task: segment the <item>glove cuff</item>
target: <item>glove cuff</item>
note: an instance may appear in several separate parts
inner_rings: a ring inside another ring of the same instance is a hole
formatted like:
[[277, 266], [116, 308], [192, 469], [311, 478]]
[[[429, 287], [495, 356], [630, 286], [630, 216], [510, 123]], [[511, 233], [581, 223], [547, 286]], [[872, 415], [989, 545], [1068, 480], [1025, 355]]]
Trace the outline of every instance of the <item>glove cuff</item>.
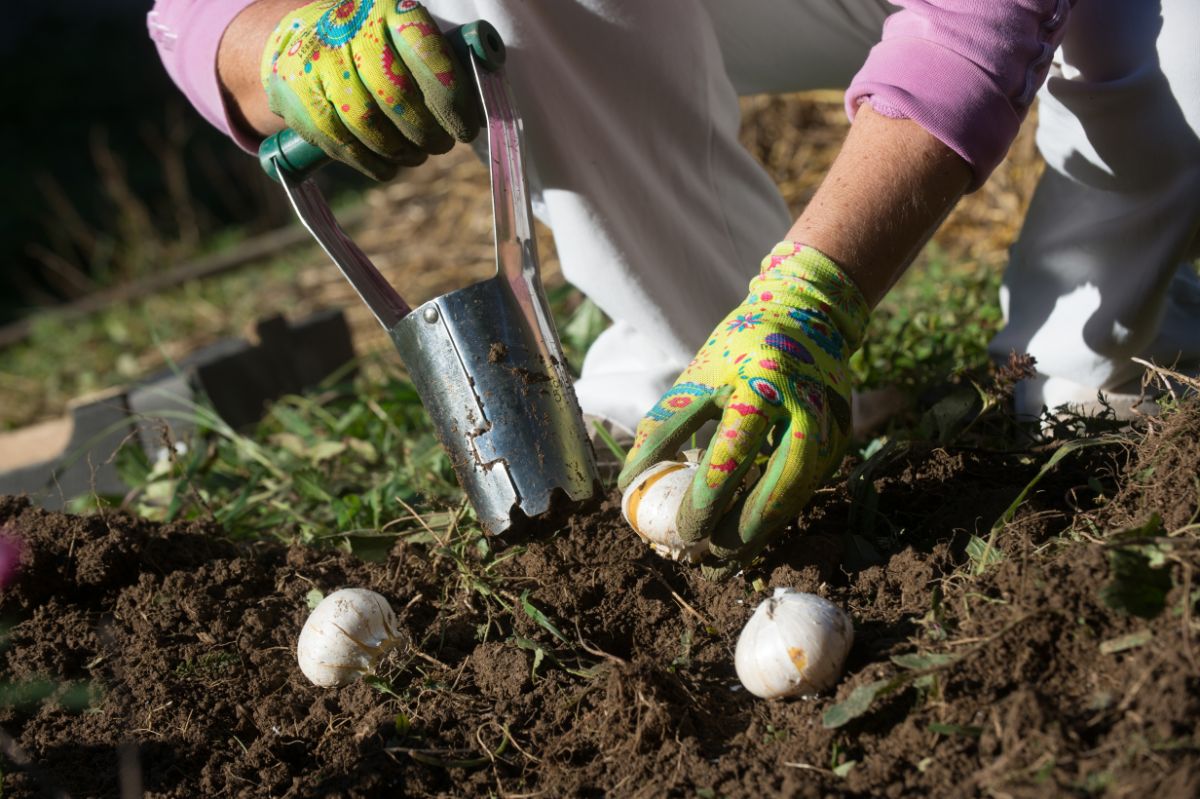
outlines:
[[750, 284], [750, 293], [759, 300], [773, 301], [795, 306], [815, 304], [835, 325], [848, 346], [846, 358], [861, 346], [871, 309], [856, 284], [836, 263], [815, 248], [794, 241], [783, 241], [775, 246], [760, 264], [760, 273]]

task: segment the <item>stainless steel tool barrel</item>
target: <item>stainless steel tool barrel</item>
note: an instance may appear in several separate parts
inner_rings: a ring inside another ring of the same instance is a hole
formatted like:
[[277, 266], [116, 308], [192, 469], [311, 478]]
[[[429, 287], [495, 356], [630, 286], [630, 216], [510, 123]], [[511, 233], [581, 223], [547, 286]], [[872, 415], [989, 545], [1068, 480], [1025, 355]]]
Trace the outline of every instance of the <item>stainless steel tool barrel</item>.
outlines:
[[259, 153], [268, 172], [279, 179], [301, 219], [347, 277], [392, 337], [468, 498], [485, 530], [493, 535], [552, 511], [557, 499], [577, 503], [595, 496], [599, 488], [598, 471], [541, 282], [525, 173], [520, 122], [503, 69], [504, 51], [498, 36], [487, 23], [473, 23], [453, 33], [479, 87], [486, 118], [497, 262], [495, 277], [436, 298], [412, 310], [338, 226], [316, 185], [302, 176], [324, 159], [292, 134], [265, 142]]

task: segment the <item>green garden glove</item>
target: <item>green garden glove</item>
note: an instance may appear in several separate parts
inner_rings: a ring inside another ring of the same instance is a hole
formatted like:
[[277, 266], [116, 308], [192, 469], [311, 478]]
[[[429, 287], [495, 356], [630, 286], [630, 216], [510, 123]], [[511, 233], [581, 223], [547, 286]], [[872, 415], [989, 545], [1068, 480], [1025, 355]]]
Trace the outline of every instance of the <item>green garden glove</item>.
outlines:
[[450, 47], [424, 7], [413, 0], [316, 0], [285, 16], [268, 39], [260, 71], [271, 109], [305, 140], [321, 148], [326, 154], [380, 180], [393, 177], [399, 165], [416, 165], [428, 155], [449, 151], [455, 139], [466, 142], [474, 138], [479, 127], [475, 87], [451, 53]]
[[[766, 257], [745, 301], [724, 320], [675, 383], [641, 421], [618, 483], [622, 490], [651, 465], [672, 458], [706, 420], [720, 418], [720, 423], [680, 508], [676, 524], [683, 540], [693, 543], [711, 534], [710, 553], [748, 563], [776, 532], [795, 519], [821, 481], [838, 467], [851, 433], [849, 357], [859, 347], [870, 309], [856, 286], [831, 260], [812, 248], [783, 241]], [[738, 508], [729, 509], [734, 494], [764, 446], [774, 449], [758, 480]]]

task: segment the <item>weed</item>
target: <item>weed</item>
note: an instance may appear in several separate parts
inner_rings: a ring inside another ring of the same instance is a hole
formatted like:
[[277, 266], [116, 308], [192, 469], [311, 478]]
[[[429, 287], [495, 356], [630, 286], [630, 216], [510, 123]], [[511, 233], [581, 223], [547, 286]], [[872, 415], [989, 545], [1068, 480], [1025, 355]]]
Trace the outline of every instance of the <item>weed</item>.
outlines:
[[194, 679], [206, 683], [212, 683], [222, 679], [232, 677], [241, 667], [241, 660], [235, 652], [209, 652], [201, 655], [195, 660], [188, 658], [176, 665], [174, 672], [175, 676], [181, 679]]
[[680, 636], [680, 652], [677, 656], [673, 658], [669, 666], [668, 670], [672, 672], [688, 669], [691, 665], [691, 652], [693, 644], [693, 633], [691, 628], [685, 628]]
[[858, 385], [867, 388], [898, 386], [918, 395], [956, 371], [986, 366], [989, 360], [986, 343], [998, 329], [1002, 319], [997, 300], [1000, 277], [995, 271], [948, 264], [943, 254], [935, 247], [930, 247], [926, 264], [910, 269], [875, 312], [864, 339], [865, 343], [851, 360], [851, 368]]
[[413, 387], [394, 369], [379, 381], [359, 377], [355, 382], [329, 384], [313, 397], [290, 396], [273, 405], [266, 418], [247, 434], [232, 429], [209, 409], [197, 404], [187, 413], [197, 432], [183, 447], [165, 447], [165, 457], [154, 463], [132, 442], [119, 453], [118, 469], [132, 491], [128, 501], [141, 514], [158, 519], [214, 518], [234, 537], [272, 536], [287, 541], [334, 543], [363, 556], [377, 552], [381, 539], [386, 549], [396, 536], [413, 527], [411, 502], [451, 507], [461, 499], [448, 459], [440, 448]]

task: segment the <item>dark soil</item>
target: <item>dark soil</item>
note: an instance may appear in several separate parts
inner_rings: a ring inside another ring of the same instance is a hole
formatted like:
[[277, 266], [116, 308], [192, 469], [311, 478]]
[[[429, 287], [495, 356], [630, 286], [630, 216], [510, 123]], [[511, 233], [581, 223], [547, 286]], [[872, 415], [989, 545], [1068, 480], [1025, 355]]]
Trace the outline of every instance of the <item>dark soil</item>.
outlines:
[[[1200, 789], [1200, 677], [1195, 658], [1195, 535], [1200, 416], [1193, 407], [1154, 427], [1141, 445], [1094, 447], [1074, 452], [1046, 476], [995, 541], [1001, 560], [977, 575], [966, 552], [972, 535], [983, 537], [1047, 456], [908, 446], [886, 459], [851, 494], [845, 485], [819, 493], [799, 530], [767, 552], [761, 567], [720, 583], [653, 555], [624, 527], [615, 501], [542, 537], [496, 552], [476, 546], [398, 541], [384, 563], [367, 563], [338, 551], [227, 542], [219, 530], [194, 524], [156, 525], [118, 514], [84, 518], [40, 511], [18, 498], [0, 499], [0, 523], [25, 540], [21, 575], [0, 595], [0, 614], [12, 624], [2, 660], [3, 796], [145, 796], [358, 797], [418, 795], [583, 796], [1079, 796], [1194, 797]], [[832, 696], [783, 702], [758, 701], [739, 688], [731, 656], [738, 632], [765, 591], [778, 584], [819, 593], [849, 609], [857, 635], [844, 681]], [[369, 587], [389, 597], [412, 644], [386, 663], [380, 688], [361, 682], [339, 689], [315, 689], [297, 671], [293, 650], [312, 588]], [[1144, 523], [1158, 513], [1169, 585], [1164, 612], [1145, 619], [1112, 609], [1100, 596], [1111, 575], [1115, 532]], [[890, 657], [919, 651], [959, 656], [875, 702], [866, 714], [835, 730], [822, 727], [822, 714], [858, 687], [904, 672]], [[11, 687], [49, 680], [50, 698], [23, 697]], [[80, 707], [79, 684], [91, 686], [91, 706]]]

